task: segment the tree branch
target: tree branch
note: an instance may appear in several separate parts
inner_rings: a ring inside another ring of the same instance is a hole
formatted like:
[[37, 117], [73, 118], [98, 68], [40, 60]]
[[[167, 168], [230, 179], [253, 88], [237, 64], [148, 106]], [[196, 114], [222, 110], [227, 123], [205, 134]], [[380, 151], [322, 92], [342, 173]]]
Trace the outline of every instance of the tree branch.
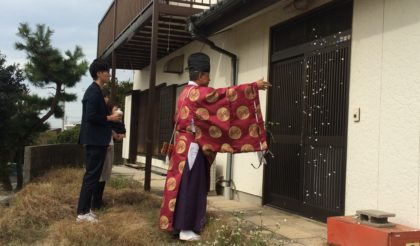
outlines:
[[36, 122], [34, 124], [24, 135], [20, 140], [23, 142], [25, 142], [34, 131], [40, 127], [53, 115], [58, 104], [58, 99], [61, 93], [61, 88], [62, 84], [61, 83], [57, 83], [57, 87], [55, 89], [55, 94], [53, 100], [52, 100], [50, 108], [44, 116], [43, 116]]

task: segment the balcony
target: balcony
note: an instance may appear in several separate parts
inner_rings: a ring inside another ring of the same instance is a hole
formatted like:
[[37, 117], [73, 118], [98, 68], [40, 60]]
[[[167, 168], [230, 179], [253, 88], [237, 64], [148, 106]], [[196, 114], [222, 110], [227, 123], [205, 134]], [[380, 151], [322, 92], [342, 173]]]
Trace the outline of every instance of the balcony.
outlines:
[[[186, 19], [192, 15], [199, 13], [222, 0], [114, 0], [100, 22], [98, 28], [98, 35], [97, 56], [112, 62], [113, 66], [118, 69], [142, 69], [150, 64], [151, 50], [151, 45], [153, 41], [157, 42], [157, 59], [161, 58], [191, 42], [191, 35], [186, 29]], [[157, 14], [158, 18], [157, 39], [152, 40], [152, 16]]]

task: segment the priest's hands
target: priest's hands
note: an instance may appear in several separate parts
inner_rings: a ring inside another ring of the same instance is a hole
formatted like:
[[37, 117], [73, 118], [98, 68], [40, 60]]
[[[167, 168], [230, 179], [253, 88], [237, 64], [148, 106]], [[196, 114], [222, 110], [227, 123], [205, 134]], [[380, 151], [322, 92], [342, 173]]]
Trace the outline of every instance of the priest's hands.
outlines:
[[261, 90], [265, 90], [272, 86], [269, 82], [264, 81], [264, 78], [259, 79], [261, 80], [256, 81], [258, 89]]

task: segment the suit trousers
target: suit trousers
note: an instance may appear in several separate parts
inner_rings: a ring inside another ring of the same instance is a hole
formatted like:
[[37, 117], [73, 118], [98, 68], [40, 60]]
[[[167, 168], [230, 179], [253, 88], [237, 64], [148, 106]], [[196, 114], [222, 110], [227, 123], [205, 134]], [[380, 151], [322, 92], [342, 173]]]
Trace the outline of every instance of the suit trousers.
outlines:
[[86, 170], [84, 175], [78, 203], [77, 212], [78, 215], [89, 213], [91, 208], [93, 193], [97, 188], [102, 171], [107, 151], [107, 146], [100, 146], [86, 145]]
[[94, 210], [98, 210], [102, 208], [103, 204], [103, 195], [105, 187], [106, 182], [104, 181], [100, 181], [96, 187], [93, 192], [92, 203], [91, 208]]

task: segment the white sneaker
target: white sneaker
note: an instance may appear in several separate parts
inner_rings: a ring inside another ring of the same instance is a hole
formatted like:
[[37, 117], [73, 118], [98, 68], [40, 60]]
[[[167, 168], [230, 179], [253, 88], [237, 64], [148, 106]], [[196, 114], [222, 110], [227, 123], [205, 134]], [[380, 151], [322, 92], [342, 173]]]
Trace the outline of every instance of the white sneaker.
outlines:
[[186, 230], [181, 230], [180, 235], [180, 240], [189, 241], [197, 241], [201, 240], [201, 236], [192, 231]]
[[90, 212], [88, 214], [92, 217], [96, 219], [97, 219], [96, 213], [95, 215], [91, 209]]
[[83, 222], [98, 223], [98, 220], [95, 218], [89, 213], [82, 215], [78, 215], [76, 221], [79, 222]]

